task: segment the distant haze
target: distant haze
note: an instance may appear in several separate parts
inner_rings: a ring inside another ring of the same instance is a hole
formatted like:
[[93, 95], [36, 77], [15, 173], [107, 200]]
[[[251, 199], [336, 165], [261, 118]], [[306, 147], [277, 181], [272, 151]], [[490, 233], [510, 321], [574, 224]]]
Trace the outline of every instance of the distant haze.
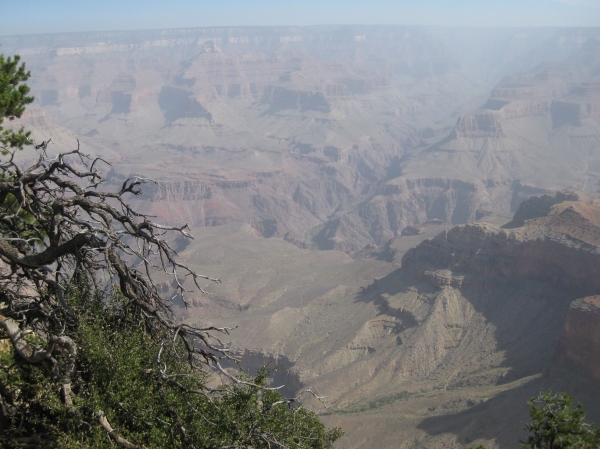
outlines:
[[572, 27], [579, 26], [600, 26], [600, 0], [419, 0], [302, 0], [285, 1], [277, 0], [173, 0], [169, 1], [147, 0], [76, 0], [21, 0], [17, 2], [2, 0], [0, 4], [0, 35], [87, 31], [145, 29], [220, 26], [261, 26], [339, 24], [394, 24], [444, 26], [486, 26], [499, 27], [548, 26]]

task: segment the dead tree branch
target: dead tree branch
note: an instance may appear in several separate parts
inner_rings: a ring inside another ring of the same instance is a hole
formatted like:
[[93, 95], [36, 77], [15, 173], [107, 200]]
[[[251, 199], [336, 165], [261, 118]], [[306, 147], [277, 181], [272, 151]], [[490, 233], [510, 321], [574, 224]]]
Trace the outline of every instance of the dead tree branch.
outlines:
[[100, 424], [106, 431], [111, 439], [119, 445], [128, 449], [148, 449], [144, 446], [140, 446], [136, 445], [121, 437], [115, 429], [113, 429], [103, 412], [104, 411], [98, 411], [97, 416]]
[[[65, 297], [65, 289], [77, 272], [83, 274], [98, 285], [114, 282], [128, 302], [128, 310], [133, 310], [149, 329], [160, 330], [174, 340], [183, 340], [191, 366], [213, 366], [219, 370], [219, 359], [231, 358], [226, 347], [216, 338], [215, 333], [228, 334], [228, 328], [200, 327], [177, 323], [171, 308], [171, 298], [162, 298], [156, 286], [153, 276], [160, 271], [172, 277], [177, 294], [185, 304], [187, 291], [183, 286], [183, 277], [190, 277], [201, 291], [199, 279], [219, 283], [219, 279], [197, 273], [176, 259], [176, 254], [164, 237], [165, 232], [175, 232], [192, 239], [188, 225], [171, 226], [155, 223], [150, 216], [134, 211], [127, 201], [129, 197], [143, 195], [142, 186], [151, 181], [137, 176], [125, 180], [116, 192], [98, 190], [105, 180], [97, 168], [104, 160], [88, 158], [79, 148], [50, 158], [46, 153], [48, 141], [38, 146], [39, 158], [31, 167], [21, 168], [12, 154], [0, 164], [0, 308], [0, 326], [19, 355], [29, 363], [53, 362], [53, 355], [59, 347], [69, 360], [57, 375], [61, 380], [65, 403], [71, 404], [70, 380], [77, 355], [77, 344], [59, 331], [78, 318]], [[46, 344], [33, 343], [26, 338], [30, 333]], [[132, 267], [137, 260], [138, 269]]]

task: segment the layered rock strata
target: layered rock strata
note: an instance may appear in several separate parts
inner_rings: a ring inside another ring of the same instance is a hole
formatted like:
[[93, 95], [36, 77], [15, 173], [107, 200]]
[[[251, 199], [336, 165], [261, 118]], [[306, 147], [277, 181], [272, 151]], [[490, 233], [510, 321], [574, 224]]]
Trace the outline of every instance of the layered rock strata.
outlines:
[[[233, 285], [229, 296], [238, 298], [240, 305], [219, 306], [212, 296], [203, 299], [211, 306], [187, 310], [187, 318], [204, 320], [212, 313], [220, 324], [240, 329], [233, 338], [248, 348], [242, 358], [254, 369], [267, 361], [281, 364], [276, 380], [297, 391], [311, 387], [328, 396], [333, 408], [345, 412], [331, 417], [344, 427], [357, 415], [368, 423], [385, 414], [389, 419], [388, 441], [424, 437], [428, 447], [470, 447], [475, 439], [509, 448], [514, 441], [506, 436], [506, 428], [519, 428], [520, 422], [527, 419], [526, 399], [542, 389], [569, 388], [543, 375], [558, 362], [569, 373], [575, 372], [595, 379], [598, 365], [593, 355], [598, 349], [597, 309], [591, 308], [588, 296], [600, 294], [600, 282], [595, 275], [600, 267], [600, 207], [593, 196], [567, 193], [524, 202], [515, 218], [522, 223], [514, 228], [500, 228], [487, 223], [466, 224], [446, 231], [406, 252], [401, 267], [370, 259], [353, 260], [338, 252], [316, 252], [289, 247], [285, 258], [274, 260], [276, 252], [263, 250], [244, 256], [242, 274], [238, 274], [215, 254], [233, 251], [238, 259], [250, 247], [228, 237], [211, 249], [189, 246], [182, 254], [196, 260], [205, 259], [203, 269], [227, 268], [227, 272], [216, 273]], [[427, 226], [411, 229], [393, 241], [429, 238]], [[504, 429], [495, 425], [481, 426], [507, 414], [511, 420]], [[259, 245], [286, 245], [281, 241], [254, 238]], [[202, 230], [216, 236], [218, 227]], [[591, 403], [588, 411], [600, 411]], [[372, 441], [363, 447], [378, 447]], [[516, 411], [515, 403], [524, 405]]]
[[523, 203], [506, 230], [484, 223], [475, 223], [451, 229], [407, 252], [402, 260], [402, 267], [414, 277], [443, 289], [505, 289], [520, 282], [536, 281], [550, 285], [568, 297], [582, 297], [571, 303], [564, 324], [564, 328], [555, 350], [554, 359], [557, 363], [594, 379], [600, 380], [600, 307], [600, 279], [597, 274], [600, 270], [600, 208], [589, 196], [584, 202], [574, 193], [559, 194], [536, 197]]

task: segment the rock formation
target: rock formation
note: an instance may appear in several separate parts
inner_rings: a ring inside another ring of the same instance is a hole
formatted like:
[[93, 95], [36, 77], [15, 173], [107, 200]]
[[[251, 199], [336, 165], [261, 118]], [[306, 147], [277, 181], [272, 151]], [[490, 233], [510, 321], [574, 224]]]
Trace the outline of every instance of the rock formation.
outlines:
[[[473, 221], [477, 208], [514, 211], [526, 197], [567, 187], [594, 191], [597, 180], [594, 163], [585, 167], [584, 155], [594, 154], [598, 132], [594, 72], [598, 65], [596, 30], [550, 32], [502, 30], [484, 46], [472, 46], [482, 36], [413, 27], [345, 27], [188, 29], [1, 38], [3, 51], [21, 53], [33, 74], [30, 84], [38, 105], [46, 109], [53, 121], [81, 136], [100, 153], [120, 159], [112, 174], [116, 180], [135, 172], [154, 177], [165, 187], [164, 195], [153, 193], [155, 200], [141, 204], [170, 221], [184, 220], [207, 226], [236, 221], [249, 223], [264, 236], [280, 237], [299, 245], [355, 252], [370, 244], [383, 245], [406, 228], [435, 218], [457, 224]], [[468, 111], [482, 94], [492, 91], [482, 109]], [[564, 146], [572, 147], [576, 155], [565, 162]], [[491, 53], [505, 55], [500, 64], [490, 62]], [[488, 80], [502, 78], [494, 88]], [[558, 62], [548, 63], [551, 54]]]
[[[502, 228], [483, 221], [455, 227], [421, 243], [404, 254], [401, 267], [354, 291], [344, 277], [354, 270], [348, 266], [333, 279], [314, 281], [309, 288], [267, 297], [268, 307], [251, 302], [244, 311], [230, 315], [228, 324], [246, 327], [251, 322], [262, 323], [245, 337], [245, 345], [252, 348], [255, 360], [259, 352], [270, 358], [286, 357], [286, 375], [293, 375], [298, 385], [315, 386], [329, 395], [335, 409], [351, 414], [336, 415], [339, 423], [352, 423], [354, 414], [369, 410], [385, 416], [391, 431], [380, 428], [370, 414], [361, 415], [366, 426], [381, 433], [379, 442], [410, 438], [430, 447], [445, 447], [450, 444], [472, 446], [472, 441], [494, 441], [502, 447], [514, 444], [514, 431], [527, 416], [526, 398], [547, 387], [572, 390], [571, 385], [546, 374], [556, 369], [593, 379], [598, 377], [597, 351], [600, 328], [597, 296], [600, 292], [600, 225], [600, 200], [593, 195], [572, 192], [528, 200], [522, 204], [509, 227]], [[350, 438], [362, 441], [360, 447], [378, 447], [350, 429]], [[595, 417], [600, 410], [588, 400], [586, 410]], [[394, 240], [422, 238], [426, 235], [404, 235]], [[498, 424], [493, 417], [504, 416]], [[479, 424], [467, 425], [475, 418]], [[524, 407], [514, 405], [519, 399]]]
[[600, 381], [600, 361], [598, 357], [600, 349], [600, 296], [595, 296], [580, 298], [572, 303], [566, 318], [564, 330], [555, 352], [555, 360], [561, 365], [572, 369], [596, 381]]

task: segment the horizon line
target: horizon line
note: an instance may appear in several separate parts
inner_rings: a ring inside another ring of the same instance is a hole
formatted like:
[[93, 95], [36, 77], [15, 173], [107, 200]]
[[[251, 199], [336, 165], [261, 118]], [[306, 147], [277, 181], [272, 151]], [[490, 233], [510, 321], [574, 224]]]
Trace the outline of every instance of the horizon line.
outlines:
[[327, 27], [397, 27], [414, 28], [447, 29], [493, 29], [497, 30], [504, 29], [568, 29], [593, 29], [600, 28], [600, 26], [580, 26], [558, 25], [503, 26], [481, 25], [470, 25], [466, 26], [456, 25], [434, 25], [412, 24], [387, 24], [383, 23], [375, 24], [363, 24], [359, 23], [351, 24], [335, 24], [292, 25], [220, 25], [210, 26], [188, 27], [150, 28], [116, 29], [70, 31], [35, 33], [13, 34], [0, 34], [0, 38], [22, 37], [29, 36], [69, 35], [78, 34], [113, 33], [152, 32], [178, 30], [220, 29], [243, 28], [304, 28]]

